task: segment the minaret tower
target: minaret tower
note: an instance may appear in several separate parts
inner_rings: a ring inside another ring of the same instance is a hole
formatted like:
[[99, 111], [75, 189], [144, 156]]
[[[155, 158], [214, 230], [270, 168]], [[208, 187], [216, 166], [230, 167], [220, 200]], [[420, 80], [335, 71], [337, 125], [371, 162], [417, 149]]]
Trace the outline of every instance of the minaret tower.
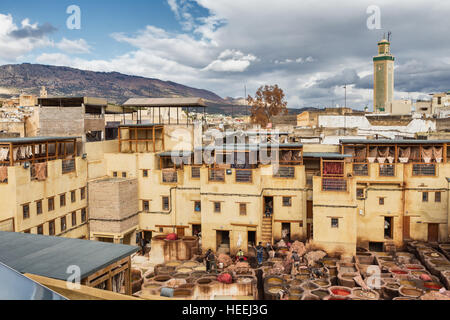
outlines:
[[385, 113], [390, 111], [393, 99], [394, 89], [394, 64], [395, 58], [390, 51], [390, 32], [387, 41], [385, 38], [378, 43], [378, 55], [373, 58], [374, 64], [374, 113]]

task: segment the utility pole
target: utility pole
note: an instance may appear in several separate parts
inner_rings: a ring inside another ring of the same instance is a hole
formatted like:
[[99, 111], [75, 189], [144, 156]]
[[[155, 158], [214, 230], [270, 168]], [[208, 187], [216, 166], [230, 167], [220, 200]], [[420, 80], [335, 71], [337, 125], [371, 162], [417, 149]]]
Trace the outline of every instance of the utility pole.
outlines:
[[347, 87], [346, 83], [343, 87], [345, 90], [345, 109], [347, 106]]

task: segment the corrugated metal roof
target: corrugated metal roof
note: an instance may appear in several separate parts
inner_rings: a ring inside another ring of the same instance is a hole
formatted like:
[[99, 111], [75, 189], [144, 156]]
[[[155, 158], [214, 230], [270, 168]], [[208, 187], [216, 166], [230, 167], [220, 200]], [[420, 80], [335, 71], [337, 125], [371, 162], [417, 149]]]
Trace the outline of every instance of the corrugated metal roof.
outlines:
[[99, 242], [95, 241], [75, 239], [9, 232], [0, 232], [0, 262], [1, 262], [22, 273], [29, 273], [60, 280], [67, 280], [69, 275], [66, 272], [68, 267], [72, 265], [79, 266], [81, 271], [81, 280], [92, 274], [138, 251], [138, 247], [132, 246]]
[[67, 300], [66, 298], [34, 281], [5, 265], [0, 262], [0, 300]]
[[50, 137], [43, 136], [39, 137], [30, 137], [12, 138], [8, 138], [0, 139], [0, 143], [8, 143], [19, 144], [36, 143], [50, 141], [56, 141], [56, 140], [60, 141], [64, 141], [76, 139], [80, 139], [82, 137], [77, 136], [71, 137]]
[[188, 97], [186, 98], [132, 98], [128, 100], [124, 103], [124, 106], [147, 107], [192, 107], [190, 106], [197, 107], [207, 107], [203, 99], [194, 97], [195, 98]]
[[421, 140], [395, 139], [391, 140], [385, 139], [376, 140], [356, 139], [341, 139], [340, 142], [346, 144], [437, 144], [450, 143], [450, 140]]
[[196, 148], [196, 150], [201, 150], [199, 149], [206, 150], [232, 151], [236, 150], [238, 151], [240, 150], [257, 151], [261, 149], [274, 148], [282, 149], [283, 148], [299, 148], [303, 146], [302, 144], [292, 143], [278, 144], [274, 143], [270, 144], [228, 144], [209, 146], [205, 146], [201, 148]]
[[302, 154], [304, 158], [308, 157], [309, 158], [349, 158], [353, 156], [351, 155], [342, 154], [336, 153], [316, 152], [313, 152], [307, 153], [306, 152]]
[[194, 153], [191, 151], [168, 151], [166, 152], [162, 152], [157, 154], [161, 157], [173, 157], [171, 156], [180, 157], [187, 157], [192, 155]]

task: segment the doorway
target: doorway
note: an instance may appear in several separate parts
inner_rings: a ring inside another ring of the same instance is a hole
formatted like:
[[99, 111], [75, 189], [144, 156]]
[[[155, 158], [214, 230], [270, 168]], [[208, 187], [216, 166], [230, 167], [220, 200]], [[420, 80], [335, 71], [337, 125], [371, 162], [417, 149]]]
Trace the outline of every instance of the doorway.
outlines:
[[282, 223], [282, 237], [285, 242], [291, 242], [291, 227], [290, 223]]
[[438, 242], [439, 238], [439, 225], [440, 224], [430, 223], [428, 225], [428, 242]]
[[228, 249], [228, 252], [230, 247], [230, 242], [229, 231], [216, 231], [216, 240], [217, 250], [220, 249]]
[[392, 233], [393, 227], [393, 218], [391, 217], [385, 217], [384, 222], [384, 235], [385, 239], [393, 239], [393, 231]]
[[176, 230], [178, 238], [184, 237], [185, 235], [185, 228], [183, 227], [177, 227]]
[[265, 196], [264, 199], [264, 213], [263, 211], [264, 217], [271, 215], [270, 216], [274, 215], [273, 214], [273, 197], [271, 196]]
[[248, 231], [248, 239], [247, 237], [248, 241], [246, 242], [248, 242], [248, 246], [256, 246], [256, 231]]
[[311, 223], [307, 223], [307, 239], [309, 240], [313, 239], [313, 224]]
[[201, 224], [193, 224], [192, 227], [192, 236], [198, 236], [200, 234], [201, 236]]
[[313, 201], [307, 201], [307, 219], [313, 219]]

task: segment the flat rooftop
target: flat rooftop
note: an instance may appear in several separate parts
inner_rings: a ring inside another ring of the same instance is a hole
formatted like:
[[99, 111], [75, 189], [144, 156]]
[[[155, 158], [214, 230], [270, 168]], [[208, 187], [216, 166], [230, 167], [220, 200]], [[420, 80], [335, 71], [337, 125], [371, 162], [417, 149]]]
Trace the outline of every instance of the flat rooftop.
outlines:
[[192, 97], [187, 97], [185, 98], [134, 98], [127, 100], [124, 104], [124, 106], [133, 107], [202, 107], [206, 108], [207, 106], [202, 98]]
[[99, 242], [95, 241], [46, 236], [40, 235], [9, 232], [0, 232], [0, 262], [16, 270], [21, 273], [28, 273], [65, 281], [68, 277], [67, 268], [72, 265], [79, 266], [81, 271], [81, 280], [124, 258], [129, 256], [138, 251], [139, 247], [124, 245]]

